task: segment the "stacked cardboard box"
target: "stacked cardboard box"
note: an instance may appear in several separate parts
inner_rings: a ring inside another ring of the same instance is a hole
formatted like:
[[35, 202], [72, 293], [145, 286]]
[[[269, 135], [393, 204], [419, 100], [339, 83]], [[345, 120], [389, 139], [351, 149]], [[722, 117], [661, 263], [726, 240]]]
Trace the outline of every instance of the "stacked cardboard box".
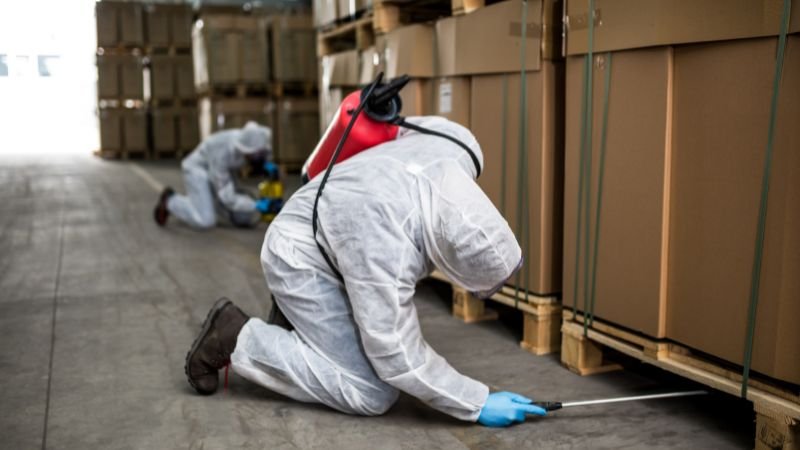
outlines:
[[143, 49], [145, 42], [143, 11], [141, 4], [109, 1], [102, 1], [95, 4], [98, 43], [96, 61], [98, 73], [98, 113], [100, 124], [101, 155], [113, 157], [125, 156], [133, 154], [146, 154], [148, 149], [147, 124], [147, 115], [144, 105], [146, 82], [144, 75], [145, 61]]
[[[662, 0], [604, 2], [600, 22], [597, 11], [590, 13], [585, 2], [567, 2], [567, 61], [564, 303], [583, 309], [594, 285], [595, 316], [654, 337], [665, 337], [735, 364], [743, 364], [754, 249], [768, 132], [782, 1], [738, 2], [724, 9], [714, 0], [700, 0], [687, 4]], [[753, 370], [784, 381], [800, 383], [800, 330], [795, 323], [800, 314], [800, 287], [794, 274], [800, 273], [800, 157], [796, 151], [800, 128], [800, 35], [789, 34], [777, 106], [771, 186], [769, 190], [763, 265], [761, 269], [752, 361]], [[594, 17], [593, 58], [588, 61], [588, 17]], [[586, 63], [591, 66], [593, 96], [584, 95]], [[605, 150], [602, 197], [598, 197], [601, 148]], [[593, 104], [588, 125], [581, 122], [589, 98]], [[591, 145], [580, 146], [583, 133], [591, 125]], [[800, 19], [792, 17], [790, 33], [800, 32]], [[579, 186], [588, 186], [588, 196], [579, 201]], [[581, 178], [581, 150], [591, 157], [584, 158], [584, 174]], [[798, 17], [800, 2], [793, 1], [792, 13]], [[579, 202], [589, 206], [579, 213]]]

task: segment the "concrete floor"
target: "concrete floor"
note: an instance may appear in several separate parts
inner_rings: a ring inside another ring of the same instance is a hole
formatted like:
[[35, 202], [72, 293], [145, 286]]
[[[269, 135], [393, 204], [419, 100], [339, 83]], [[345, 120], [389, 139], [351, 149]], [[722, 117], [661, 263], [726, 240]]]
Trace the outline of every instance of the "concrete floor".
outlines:
[[[376, 418], [350, 417], [319, 406], [296, 403], [234, 377], [228, 391], [208, 398], [195, 395], [184, 378], [183, 358], [211, 302], [223, 295], [231, 297], [252, 315], [265, 315], [269, 300], [258, 258], [265, 226], [250, 231], [225, 227], [198, 233], [172, 222], [166, 229], [157, 228], [150, 217], [157, 193], [126, 163], [105, 162], [89, 157], [0, 157], [0, 399], [0, 448], [118, 449], [341, 448], [357, 449], [458, 448], [752, 448], [754, 429], [749, 404], [724, 395], [688, 399], [566, 410], [503, 431], [458, 422], [405, 395], [387, 415]], [[446, 291], [435, 285], [422, 285], [416, 299], [425, 334], [429, 342], [459, 370], [498, 389], [512, 390], [546, 401], [625, 395], [686, 386], [677, 379], [633, 363], [627, 371], [582, 378], [560, 367], [557, 356], [535, 357], [518, 348], [519, 319], [512, 310], [502, 315], [510, 321], [467, 326], [450, 317]], [[181, 187], [177, 163], [138, 163], [150, 176], [161, 182]]]

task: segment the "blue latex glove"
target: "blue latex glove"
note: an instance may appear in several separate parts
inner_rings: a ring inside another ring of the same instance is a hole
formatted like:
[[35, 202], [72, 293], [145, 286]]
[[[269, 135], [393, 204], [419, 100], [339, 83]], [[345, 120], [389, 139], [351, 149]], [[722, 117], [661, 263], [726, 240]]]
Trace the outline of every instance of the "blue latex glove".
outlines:
[[260, 213], [264, 214], [268, 213], [270, 209], [271, 199], [263, 198], [262, 199], [258, 199], [255, 203], [255, 207]]
[[479, 415], [478, 422], [485, 426], [492, 427], [506, 427], [515, 423], [525, 422], [526, 414], [532, 414], [542, 416], [546, 415], [546, 411], [538, 406], [531, 404], [532, 400], [518, 394], [510, 392], [498, 392], [489, 394], [486, 402]]
[[277, 179], [279, 172], [279, 170], [278, 165], [271, 161], [268, 161], [264, 163], [263, 168], [269, 179]]

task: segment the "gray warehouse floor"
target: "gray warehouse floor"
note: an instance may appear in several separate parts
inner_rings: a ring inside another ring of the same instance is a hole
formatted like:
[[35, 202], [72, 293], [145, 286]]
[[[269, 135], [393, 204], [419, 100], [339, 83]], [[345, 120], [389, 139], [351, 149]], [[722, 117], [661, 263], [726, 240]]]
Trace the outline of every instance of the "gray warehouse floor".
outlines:
[[[558, 411], [550, 417], [499, 430], [458, 422], [406, 396], [385, 416], [374, 418], [350, 417], [319, 406], [296, 403], [234, 377], [228, 390], [208, 398], [195, 395], [184, 378], [183, 358], [211, 303], [222, 295], [232, 298], [252, 315], [264, 315], [270, 303], [258, 257], [266, 226], [251, 231], [225, 227], [199, 233], [173, 222], [161, 230], [152, 221], [156, 182], [182, 187], [177, 163], [113, 163], [86, 156], [28, 157], [0, 157], [0, 400], [0, 448], [116, 449], [347, 448], [351, 449], [450, 448], [753, 448], [753, 424], [748, 404], [724, 395]], [[564, 400], [633, 394], [684, 387], [679, 381], [658, 371], [632, 364], [630, 370], [582, 378], [561, 367], [557, 356], [535, 357], [519, 349], [514, 311], [502, 315], [509, 320], [468, 326], [450, 317], [446, 288], [424, 283], [416, 299], [427, 341], [459, 370], [497, 389], [513, 390], [542, 400]]]

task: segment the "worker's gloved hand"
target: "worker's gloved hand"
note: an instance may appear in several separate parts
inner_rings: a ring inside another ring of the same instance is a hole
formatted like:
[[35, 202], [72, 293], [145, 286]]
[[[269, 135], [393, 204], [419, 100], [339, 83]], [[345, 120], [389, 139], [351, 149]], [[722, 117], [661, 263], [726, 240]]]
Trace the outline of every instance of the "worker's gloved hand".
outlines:
[[527, 413], [542, 416], [546, 415], [546, 411], [538, 406], [532, 404], [532, 400], [518, 394], [510, 392], [498, 392], [489, 394], [486, 402], [479, 415], [478, 422], [485, 426], [492, 427], [506, 427], [514, 423], [519, 423], [524, 422]]
[[261, 198], [263, 199], [259, 199], [255, 202], [255, 206], [256, 210], [263, 214], [269, 213], [270, 209], [272, 200], [271, 199]]

